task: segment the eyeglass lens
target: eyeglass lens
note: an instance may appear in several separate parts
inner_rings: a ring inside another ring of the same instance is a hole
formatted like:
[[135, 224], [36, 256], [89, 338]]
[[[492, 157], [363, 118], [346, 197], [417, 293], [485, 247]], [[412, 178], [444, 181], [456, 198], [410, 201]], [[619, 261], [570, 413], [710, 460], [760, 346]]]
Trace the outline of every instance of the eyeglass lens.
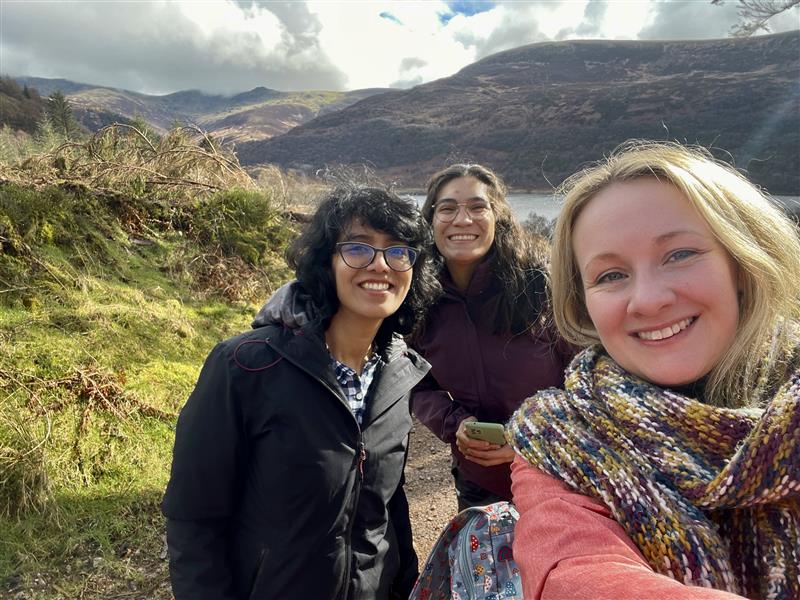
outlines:
[[479, 220], [487, 218], [491, 210], [489, 203], [482, 200], [461, 203], [450, 200], [436, 201], [434, 213], [436, 217], [443, 222], [450, 222], [455, 219], [461, 207], [463, 207], [469, 217], [473, 220]]
[[345, 242], [337, 245], [340, 254], [345, 263], [352, 268], [360, 269], [369, 266], [373, 261], [378, 251], [382, 252], [387, 265], [392, 269], [400, 272], [410, 270], [417, 259], [417, 251], [413, 248], [405, 246], [393, 246], [385, 248], [375, 248], [367, 244], [358, 242]]

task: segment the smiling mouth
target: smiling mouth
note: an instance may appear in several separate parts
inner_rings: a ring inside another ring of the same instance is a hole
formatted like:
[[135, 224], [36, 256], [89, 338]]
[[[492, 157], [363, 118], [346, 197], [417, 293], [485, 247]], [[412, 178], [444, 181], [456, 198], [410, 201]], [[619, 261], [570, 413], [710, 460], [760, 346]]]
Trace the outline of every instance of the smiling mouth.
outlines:
[[472, 241], [477, 239], [479, 235], [473, 234], [456, 234], [448, 237], [449, 240], [454, 241]]
[[387, 282], [372, 282], [368, 281], [358, 285], [364, 289], [372, 291], [386, 291], [392, 286]]
[[662, 340], [670, 338], [684, 330], [693, 323], [696, 317], [692, 317], [690, 318], [684, 319], [670, 326], [661, 329], [649, 331], [642, 331], [635, 334], [638, 338], [649, 341], [658, 340]]

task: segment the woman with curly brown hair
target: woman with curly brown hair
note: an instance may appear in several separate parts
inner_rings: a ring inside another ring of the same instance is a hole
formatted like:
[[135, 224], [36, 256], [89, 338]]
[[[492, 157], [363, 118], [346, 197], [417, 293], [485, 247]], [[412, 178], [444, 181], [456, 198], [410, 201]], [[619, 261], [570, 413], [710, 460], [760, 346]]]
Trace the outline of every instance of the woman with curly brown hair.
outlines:
[[525, 231], [516, 220], [506, 199], [506, 188], [498, 174], [478, 164], [455, 164], [431, 176], [427, 186], [427, 197], [422, 208], [423, 217], [431, 224], [444, 294], [430, 310], [421, 331], [411, 343], [432, 365], [431, 371], [415, 389], [411, 398], [413, 414], [443, 441], [452, 444], [453, 472], [459, 509], [511, 499], [510, 464], [515, 454], [510, 447], [470, 438], [466, 423], [477, 421], [504, 423], [525, 398], [539, 390], [563, 384], [563, 372], [573, 351], [557, 337], [551, 323], [547, 294], [546, 243]]

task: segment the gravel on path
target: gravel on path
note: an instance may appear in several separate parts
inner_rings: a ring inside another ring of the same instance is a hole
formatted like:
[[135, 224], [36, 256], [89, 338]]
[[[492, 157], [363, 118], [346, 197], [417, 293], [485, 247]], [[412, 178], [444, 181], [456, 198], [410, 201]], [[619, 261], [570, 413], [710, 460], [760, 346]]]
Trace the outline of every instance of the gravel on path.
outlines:
[[457, 504], [453, 480], [450, 470], [450, 446], [434, 436], [429, 429], [414, 419], [411, 435], [409, 456], [405, 471], [406, 481], [406, 494], [409, 502], [415, 549], [422, 567], [433, 545], [446, 525], [457, 512]]

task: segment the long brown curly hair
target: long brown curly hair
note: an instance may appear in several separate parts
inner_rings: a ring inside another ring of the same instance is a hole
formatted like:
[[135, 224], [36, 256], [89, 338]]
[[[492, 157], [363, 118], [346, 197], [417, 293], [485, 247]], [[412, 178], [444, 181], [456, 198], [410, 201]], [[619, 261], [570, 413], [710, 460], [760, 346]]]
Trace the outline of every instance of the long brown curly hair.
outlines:
[[[441, 189], [450, 181], [463, 177], [472, 177], [485, 184], [489, 193], [489, 199], [495, 220], [495, 236], [492, 248], [494, 252], [494, 266], [493, 273], [497, 283], [497, 293], [486, 304], [482, 313], [482, 324], [493, 333], [520, 333], [532, 327], [541, 325], [548, 312], [547, 291], [547, 244], [526, 231], [514, 217], [506, 198], [507, 189], [501, 178], [491, 170], [479, 164], [454, 164], [432, 175], [427, 184], [427, 196], [421, 210], [426, 221], [432, 225], [433, 219], [433, 206]], [[438, 254], [440, 269], [445, 269], [444, 259], [436, 248], [434, 253]]]

